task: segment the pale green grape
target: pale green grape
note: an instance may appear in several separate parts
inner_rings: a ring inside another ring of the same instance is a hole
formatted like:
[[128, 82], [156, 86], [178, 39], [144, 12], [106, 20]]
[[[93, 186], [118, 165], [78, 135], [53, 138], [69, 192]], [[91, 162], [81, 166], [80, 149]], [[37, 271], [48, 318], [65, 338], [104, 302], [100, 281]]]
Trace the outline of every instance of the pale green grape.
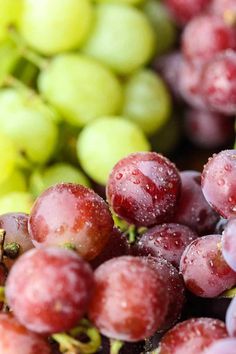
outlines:
[[57, 163], [43, 170], [38, 170], [34, 171], [30, 178], [30, 189], [33, 195], [37, 196], [43, 192], [47, 188], [55, 184], [63, 182], [68, 182], [80, 184], [89, 187], [90, 185], [89, 181], [85, 175], [77, 168], [69, 164], [65, 163]]
[[92, 119], [105, 115], [115, 114], [120, 110], [122, 103], [122, 89], [117, 77], [101, 64], [90, 58], [82, 55], [70, 54], [64, 54], [53, 58], [47, 69], [41, 72], [38, 83], [40, 93], [60, 112], [67, 122], [77, 126], [82, 126]]
[[7, 179], [11, 174], [15, 166], [15, 162], [17, 157], [16, 149], [11, 139], [5, 135], [3, 135], [3, 131], [1, 128], [0, 139], [0, 166], [1, 170], [0, 177], [0, 183], [1, 183]]
[[162, 54], [172, 48], [176, 40], [177, 36], [177, 31], [173, 21], [165, 6], [160, 2], [155, 1], [157, 0], [148, 0], [144, 3], [143, 10], [145, 14], [146, 14], [152, 25], [155, 32], [156, 48], [156, 54]]
[[130, 73], [146, 63], [150, 58], [154, 50], [154, 32], [146, 16], [139, 10], [126, 4], [108, 3], [98, 4], [95, 11], [95, 22], [93, 28], [83, 49], [85, 53], [86, 53], [106, 64], [116, 72], [120, 74], [126, 74]]
[[0, 43], [0, 85], [4, 82], [4, 78], [5, 80], [7, 74], [10, 74], [13, 70], [20, 56], [19, 51], [15, 45], [9, 40], [7, 40]]
[[27, 187], [26, 178], [22, 171], [21, 171], [18, 169], [14, 169], [12, 173], [9, 176], [9, 177], [0, 183], [0, 196], [2, 196], [8, 194], [12, 192], [25, 192], [27, 191]]
[[96, 0], [96, 2], [110, 2], [115, 3], [113, 2], [119, 3], [123, 3], [131, 5], [139, 5], [145, 1], [146, 0]]
[[6, 39], [8, 34], [8, 26], [17, 22], [19, 17], [21, 13], [22, 0], [0, 0], [0, 42]]
[[0, 214], [2, 214], [10, 212], [19, 212], [30, 213], [30, 211], [32, 207], [34, 201], [32, 195], [26, 192], [12, 192], [10, 193], [5, 195], [1, 197], [0, 198]]
[[54, 151], [57, 140], [57, 127], [52, 118], [51, 115], [53, 115], [52, 111], [41, 103], [41, 109], [39, 106], [39, 100], [34, 101], [32, 95], [24, 92], [20, 92], [15, 89], [11, 88], [9, 89], [2, 89], [0, 92], [0, 121], [1, 131], [13, 141], [17, 149], [19, 156], [30, 163], [42, 164], [46, 162], [51, 156]]
[[84, 128], [78, 138], [77, 149], [78, 157], [82, 167], [87, 174], [95, 181], [101, 184], [106, 184], [109, 174], [116, 163], [125, 156], [131, 153], [139, 151], [149, 151], [150, 146], [146, 138], [138, 126], [131, 122], [124, 117], [103, 117], [91, 123]]
[[144, 69], [132, 75], [127, 81], [125, 85], [124, 103], [123, 110], [123, 114], [140, 126], [145, 133], [150, 134], [154, 133], [162, 126], [163, 126], [170, 116], [171, 108], [171, 100], [170, 95], [166, 86], [162, 79], [155, 73], [148, 69]]
[[92, 17], [92, 7], [89, 0], [23, 0], [23, 7], [22, 16], [19, 22], [19, 28], [20, 32], [28, 44], [33, 48], [46, 55], [51, 55], [78, 47], [84, 40], [90, 28]]

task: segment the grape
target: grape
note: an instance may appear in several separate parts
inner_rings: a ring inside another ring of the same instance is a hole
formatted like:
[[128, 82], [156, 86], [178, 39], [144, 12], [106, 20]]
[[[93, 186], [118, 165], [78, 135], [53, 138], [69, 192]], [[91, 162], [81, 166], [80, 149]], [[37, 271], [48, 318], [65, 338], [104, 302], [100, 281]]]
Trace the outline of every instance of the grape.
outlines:
[[124, 4], [110, 3], [98, 4], [95, 10], [95, 16], [93, 28], [82, 50], [87, 54], [101, 61], [119, 74], [128, 74], [144, 65], [150, 58], [154, 49], [154, 32], [147, 18], [142, 12], [135, 8]]
[[21, 0], [1, 0], [0, 3], [1, 12], [0, 13], [0, 42], [4, 41], [7, 37], [8, 33], [8, 27], [13, 24], [17, 24], [16, 23], [20, 17], [22, 4]]
[[111, 259], [98, 267], [95, 272], [95, 291], [89, 309], [89, 318], [94, 323], [101, 333], [108, 337], [133, 342], [143, 339], [152, 335], [163, 322], [167, 311], [168, 301], [165, 286], [165, 282], [156, 271], [141, 258], [129, 256], [124, 256]]
[[178, 224], [171, 223], [167, 224], [163, 224], [155, 226], [144, 233], [139, 241], [138, 246], [143, 252], [148, 253], [156, 257], [163, 257], [175, 266], [178, 267], [180, 262], [181, 255], [188, 244], [198, 237], [198, 235], [188, 227], [184, 225]]
[[228, 117], [218, 113], [214, 112], [207, 111], [194, 109], [189, 109], [185, 114], [185, 129], [188, 139], [198, 146], [205, 149], [216, 148], [225, 145], [231, 141], [234, 136], [234, 118]]
[[186, 287], [197, 296], [204, 297], [215, 297], [234, 286], [236, 283], [236, 273], [228, 266], [223, 257], [221, 249], [221, 235], [209, 235], [197, 239], [187, 246], [181, 258], [180, 265], [180, 272], [182, 273]]
[[118, 79], [105, 66], [86, 56], [67, 53], [54, 57], [50, 62], [47, 68], [40, 73], [38, 80], [39, 91], [46, 100], [56, 107], [66, 121], [79, 127], [84, 125], [90, 121], [103, 115], [115, 114], [120, 110], [122, 102], [122, 90]]
[[[6, 78], [6, 75], [11, 73], [14, 69], [16, 66], [20, 56], [19, 51], [15, 44], [11, 43], [13, 42], [9, 40], [8, 39], [2, 42], [1, 41], [1, 19], [2, 11], [0, 14], [0, 84], [3, 85]], [[0, 2], [0, 7], [1, 5], [1, 0]]]
[[148, 134], [153, 134], [163, 126], [170, 117], [171, 107], [171, 102], [169, 93], [162, 79], [150, 70], [145, 69], [137, 72], [131, 76], [129, 78], [125, 84], [124, 95], [123, 115], [138, 124], [144, 132]]
[[200, 235], [205, 235], [214, 231], [215, 227], [219, 219], [219, 215], [210, 207], [203, 195], [201, 188], [201, 174], [196, 171], [183, 171], [180, 173], [182, 185], [180, 197], [176, 210], [175, 217], [171, 220], [177, 223], [186, 225], [193, 229]]
[[235, 114], [236, 108], [236, 53], [232, 50], [228, 50], [221, 53], [214, 57], [204, 68], [202, 75], [201, 83], [202, 89], [202, 94], [204, 95], [205, 101], [211, 109], [224, 114], [231, 115]]
[[218, 340], [211, 345], [204, 353], [205, 354], [223, 354], [221, 353], [228, 354], [233, 354], [235, 353], [236, 339], [234, 338], [228, 338], [224, 339]]
[[93, 288], [93, 274], [89, 265], [84, 261], [73, 251], [59, 248], [45, 248], [43, 249], [33, 249], [27, 252], [18, 259], [13, 266], [8, 276], [6, 284], [6, 298], [17, 319], [28, 329], [41, 334], [49, 334], [68, 330], [76, 325], [85, 313], [87, 309], [91, 296]]
[[235, 337], [236, 335], [236, 319], [235, 315], [236, 307], [236, 298], [234, 297], [231, 302], [227, 310], [226, 317], [226, 325], [229, 335]]
[[235, 235], [236, 223], [236, 219], [232, 218], [233, 219], [230, 219], [225, 227], [222, 238], [222, 250], [223, 256], [228, 265], [235, 271], [236, 271], [236, 240]]
[[9, 177], [0, 183], [0, 198], [3, 196], [12, 192], [25, 192], [27, 191], [27, 187], [26, 178], [22, 171], [18, 169], [14, 169], [12, 173], [9, 176]]
[[83, 169], [92, 179], [98, 183], [105, 185], [108, 179], [109, 174], [114, 165], [123, 157], [133, 152], [140, 151], [146, 151], [150, 149], [150, 146], [148, 141], [139, 127], [124, 117], [112, 116], [114, 117], [103, 117], [93, 122], [86, 126], [78, 137], [77, 148], [77, 154]]
[[153, 0], [149, 0], [144, 3], [143, 10], [152, 25], [155, 32], [156, 43], [155, 48], [155, 53], [159, 55], [164, 53], [168, 51], [168, 50], [172, 48], [176, 40], [177, 35], [175, 26], [165, 6], [160, 2]]
[[165, 3], [168, 8], [173, 16], [177, 23], [181, 25], [184, 25], [190, 20], [194, 17], [199, 14], [206, 8], [210, 1], [211, 0], [165, 0]]
[[27, 192], [12, 192], [4, 195], [0, 197], [0, 215], [5, 213], [12, 212], [18, 212], [29, 213], [33, 204], [33, 199], [32, 195]]
[[1, 130], [0, 137], [0, 156], [1, 166], [0, 183], [5, 183], [7, 180], [11, 175], [15, 166], [15, 162], [17, 157], [16, 149], [15, 146], [12, 141], [8, 136], [2, 134]]
[[209, 5], [209, 12], [219, 17], [222, 17], [225, 21], [225, 22], [230, 24], [234, 24], [236, 11], [236, 5], [235, 0], [212, 0]]
[[46, 189], [55, 184], [63, 182], [68, 182], [80, 184], [89, 187], [90, 184], [86, 176], [77, 168], [69, 164], [65, 163], [56, 163], [43, 170], [35, 170], [32, 174], [30, 178], [30, 189], [33, 195], [37, 196], [43, 192]]
[[182, 47], [183, 53], [187, 59], [193, 62], [198, 63], [204, 63], [211, 59], [218, 53], [224, 50], [229, 48], [236, 49], [236, 32], [234, 27], [227, 26], [225, 22], [221, 19], [215, 16], [205, 14], [200, 16], [194, 17], [187, 25], [184, 30], [182, 37]]
[[235, 179], [236, 163], [236, 150], [224, 150], [217, 154], [214, 154], [213, 157], [209, 158], [208, 163], [204, 167], [202, 174], [202, 190], [205, 197], [208, 202], [222, 217], [227, 218], [234, 217], [236, 212], [236, 183]]
[[51, 156], [54, 151], [57, 138], [57, 127], [53, 121], [54, 113], [51, 109], [43, 104], [43, 102], [39, 103], [38, 98], [32, 97], [32, 93], [24, 92], [20, 92], [15, 89], [9, 88], [0, 91], [0, 118], [1, 130], [5, 135], [10, 137], [14, 142], [19, 154], [19, 161], [22, 159], [32, 163], [45, 163]]
[[12, 315], [5, 313], [0, 313], [0, 330], [1, 334], [0, 341], [0, 352], [6, 354], [34, 354], [38, 353], [43, 354], [51, 354], [51, 350], [45, 339], [35, 333], [32, 332], [23, 327]]
[[23, 11], [19, 23], [19, 29], [21, 34], [29, 45], [40, 52], [47, 55], [51, 55], [75, 48], [81, 45], [89, 32], [92, 19], [92, 6], [88, 0], [60, 0], [59, 2], [56, 0], [40, 0], [40, 2], [36, 0], [23, 0]]
[[36, 247], [53, 246], [62, 246], [65, 244], [71, 245], [83, 258], [90, 260], [96, 257], [102, 250], [109, 239], [113, 226], [113, 221], [108, 207], [104, 200], [100, 197], [92, 190], [83, 186], [70, 183], [62, 183], [49, 188], [38, 197], [30, 213], [29, 226], [29, 230], [33, 243]]
[[174, 164], [161, 155], [154, 152], [140, 152], [129, 155], [118, 162], [114, 167], [109, 177], [107, 188], [107, 199], [114, 212], [120, 217], [131, 223], [142, 226], [151, 226], [165, 221], [165, 219], [170, 218], [174, 212], [179, 195], [181, 185], [179, 173]]
[[158, 354], [192, 354], [194, 353], [199, 354], [203, 354], [205, 349], [209, 347], [211, 344], [220, 339], [227, 337], [227, 333], [224, 322], [215, 319], [209, 318], [193, 318], [180, 323], [167, 332], [161, 340], [160, 345], [158, 349]]

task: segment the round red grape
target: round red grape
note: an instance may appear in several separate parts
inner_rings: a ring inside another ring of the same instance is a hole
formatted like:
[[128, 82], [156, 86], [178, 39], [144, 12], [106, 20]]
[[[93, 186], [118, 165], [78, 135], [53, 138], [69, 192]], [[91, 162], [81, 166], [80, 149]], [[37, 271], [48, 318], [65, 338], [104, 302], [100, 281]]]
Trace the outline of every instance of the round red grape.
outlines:
[[179, 194], [181, 185], [179, 173], [175, 165], [163, 156], [154, 152], [138, 152], [130, 155], [120, 160], [115, 166], [110, 174], [107, 186], [107, 199], [113, 210], [118, 216], [133, 224], [140, 226], [151, 226], [166, 221], [166, 219], [171, 217], [175, 209]]
[[48, 189], [38, 197], [32, 209], [29, 220], [29, 231], [33, 242], [36, 247], [52, 246], [68, 244], [72, 246], [85, 260], [90, 260], [96, 257], [102, 250], [108, 241], [113, 228], [113, 220], [110, 212], [108, 206], [102, 198], [97, 195], [94, 191], [81, 185], [69, 183], [62, 183], [54, 186]]
[[205, 197], [209, 204], [223, 217], [227, 219], [236, 216], [236, 181], [235, 177], [236, 171], [236, 150], [224, 150], [217, 154], [214, 154], [213, 157], [209, 158], [208, 163], [204, 167], [202, 175], [202, 190]]
[[[39, 335], [28, 330], [24, 327], [13, 317], [9, 314], [4, 313], [0, 313], [0, 334], [1, 332], [0, 341], [0, 353], [5, 354], [51, 354], [52, 352], [48, 343]], [[20, 294], [17, 295], [20, 296]]]
[[73, 251], [59, 248], [49, 248], [42, 249], [34, 249], [27, 252], [20, 257], [14, 264], [8, 276], [6, 284], [6, 294], [7, 302], [18, 320], [28, 329], [38, 333], [49, 334], [67, 330], [75, 326], [85, 313], [88, 306], [93, 288], [93, 274], [89, 265]]
[[236, 343], [236, 339], [234, 338], [228, 338], [224, 339], [218, 340], [211, 345], [204, 353], [205, 354], [235, 354]]
[[217, 340], [227, 337], [227, 333], [226, 328], [224, 322], [215, 319], [207, 318], [195, 318], [184, 321], [178, 324], [166, 333], [160, 342], [158, 354], [203, 354], [204, 350]]
[[123, 256], [109, 260], [98, 267], [95, 272], [95, 291], [90, 304], [89, 313], [89, 317], [102, 334], [108, 337], [133, 342], [141, 340], [152, 335], [164, 322], [168, 307], [168, 294], [166, 288], [166, 283], [152, 267], [148, 265], [146, 261], [139, 257]]
[[180, 272], [182, 273], [186, 287], [194, 294], [201, 297], [215, 297], [219, 295], [223, 292], [233, 287], [236, 283], [236, 273], [228, 266], [223, 257], [221, 249], [221, 235], [208, 235], [195, 240], [188, 246], [186, 248], [182, 256], [180, 264]]
[[226, 317], [226, 325], [228, 332], [230, 336], [236, 337], [236, 315], [235, 317], [236, 309], [236, 297], [234, 297], [231, 302], [227, 310]]

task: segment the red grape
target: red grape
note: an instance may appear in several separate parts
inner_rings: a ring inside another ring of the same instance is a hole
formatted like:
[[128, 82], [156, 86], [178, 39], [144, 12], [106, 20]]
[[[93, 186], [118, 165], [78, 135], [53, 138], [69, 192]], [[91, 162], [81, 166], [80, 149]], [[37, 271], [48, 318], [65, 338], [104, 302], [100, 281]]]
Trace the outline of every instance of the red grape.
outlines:
[[202, 72], [201, 85], [202, 89], [202, 93], [205, 99], [206, 104], [212, 109], [218, 112], [225, 114], [231, 115], [235, 114], [236, 110], [236, 53], [232, 50], [228, 50], [221, 53], [214, 57], [204, 68]]
[[203, 354], [204, 350], [217, 340], [223, 338], [227, 337], [227, 333], [224, 322], [215, 319], [207, 318], [195, 318], [179, 323], [165, 334], [160, 343], [158, 354]]
[[236, 219], [234, 218], [235, 219], [230, 219], [225, 227], [222, 238], [222, 250], [223, 256], [228, 265], [235, 271], [236, 271], [236, 225]]
[[201, 187], [201, 176], [199, 172], [195, 171], [184, 171], [180, 173], [182, 184], [182, 188], [180, 198], [177, 206], [177, 210], [175, 215], [173, 219], [174, 222], [187, 225], [194, 230], [200, 235], [205, 235], [214, 231], [215, 226], [219, 219], [219, 217], [216, 213], [210, 206], [207, 202], [202, 192]]
[[208, 235], [195, 240], [188, 246], [186, 248], [182, 256], [180, 264], [180, 272], [182, 273], [186, 287], [197, 296], [204, 297], [216, 297], [236, 284], [236, 273], [228, 266], [223, 257], [221, 249], [221, 235]]
[[198, 14], [202, 12], [206, 7], [209, 4], [210, 0], [165, 0], [165, 2], [170, 11], [177, 22], [182, 25], [186, 24], [187, 22]]
[[163, 257], [175, 266], [179, 266], [180, 259], [183, 252], [187, 245], [199, 236], [192, 230], [187, 226], [173, 223], [169, 223], [165, 224], [158, 225], [148, 230], [141, 238], [138, 244], [139, 248], [144, 251], [144, 252], [156, 257]]
[[226, 317], [226, 325], [229, 335], [235, 337], [236, 335], [236, 315], [235, 317], [236, 309], [236, 297], [234, 297], [231, 302], [227, 310]]
[[36, 247], [52, 246], [68, 244], [72, 245], [83, 258], [90, 260], [96, 257], [102, 250], [108, 241], [113, 228], [113, 220], [110, 212], [108, 206], [103, 199], [96, 194], [93, 190], [76, 184], [68, 183], [63, 183], [54, 186], [48, 189], [38, 197], [32, 209], [29, 220], [29, 231], [33, 242]]
[[161, 222], [165, 222], [167, 218], [171, 217], [175, 209], [181, 187], [180, 178], [178, 171], [173, 163], [163, 156], [154, 152], [138, 152], [130, 155], [120, 160], [115, 166], [110, 174], [107, 186], [107, 199], [113, 210], [118, 216], [135, 225], [147, 226], [151, 226]]
[[202, 175], [202, 190], [205, 197], [209, 204], [223, 217], [227, 219], [236, 215], [236, 181], [235, 177], [236, 171], [236, 150], [224, 150], [217, 154], [214, 154], [213, 157], [209, 158], [208, 163], [204, 167]]
[[215, 15], [223, 18], [226, 22], [231, 23], [235, 23], [236, 11], [236, 4], [235, 0], [212, 0], [210, 3], [209, 8], [209, 12]]
[[193, 62], [198, 63], [204, 63], [213, 58], [215, 54], [219, 53], [226, 49], [236, 49], [236, 32], [234, 27], [227, 26], [225, 22], [222, 19], [215, 16], [205, 14], [193, 18], [186, 26], [183, 32], [182, 39], [182, 47], [183, 53], [187, 59]]
[[224, 339], [218, 340], [211, 345], [204, 353], [205, 354], [235, 354], [236, 343], [236, 339], [234, 338], [228, 338]]
[[90, 304], [89, 313], [90, 319], [100, 331], [104, 335], [113, 338], [133, 342], [141, 340], [152, 335], [162, 325], [166, 315], [168, 307], [168, 295], [165, 280], [160, 277], [158, 273], [149, 266], [145, 260], [139, 257], [125, 256], [110, 259], [98, 267], [95, 272], [95, 291]]
[[59, 248], [47, 248], [43, 249], [33, 249], [20, 256], [11, 269], [6, 284], [6, 294], [7, 302], [13, 311], [17, 319], [27, 328], [37, 333], [48, 334], [68, 330], [77, 324], [86, 311], [88, 306], [93, 288], [93, 274], [89, 265], [73, 251]]
[[30, 331], [25, 328], [13, 317], [9, 314], [4, 313], [0, 313], [0, 334], [1, 332], [0, 341], [0, 353], [3, 354], [50, 354], [52, 353], [48, 343], [40, 336]]

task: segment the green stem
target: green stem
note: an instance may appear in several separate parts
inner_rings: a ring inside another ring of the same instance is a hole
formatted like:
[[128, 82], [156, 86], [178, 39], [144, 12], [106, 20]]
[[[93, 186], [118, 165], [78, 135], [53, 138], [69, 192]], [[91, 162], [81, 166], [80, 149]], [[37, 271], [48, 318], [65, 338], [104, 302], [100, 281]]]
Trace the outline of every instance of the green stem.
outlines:
[[124, 344], [122, 341], [118, 340], [116, 340], [110, 339], [110, 354], [119, 354], [120, 350]]
[[15, 242], [13, 242], [6, 244], [4, 247], [4, 255], [12, 259], [14, 259], [18, 257], [20, 250], [20, 246], [19, 244]]
[[127, 231], [129, 242], [130, 244], [135, 243], [136, 239], [136, 229], [135, 225], [130, 225]]
[[6, 287], [0, 286], [0, 302], [5, 302], [6, 301], [5, 294], [5, 288]]
[[232, 289], [226, 291], [220, 295], [220, 298], [224, 297], [227, 298], [234, 298], [236, 295], [236, 288], [232, 288]]
[[4, 261], [3, 260], [4, 252], [4, 246], [6, 231], [4, 229], [0, 229], [0, 262]]
[[64, 243], [63, 246], [63, 248], [71, 250], [76, 251], [76, 246], [72, 243], [66, 242], [68, 243]]

